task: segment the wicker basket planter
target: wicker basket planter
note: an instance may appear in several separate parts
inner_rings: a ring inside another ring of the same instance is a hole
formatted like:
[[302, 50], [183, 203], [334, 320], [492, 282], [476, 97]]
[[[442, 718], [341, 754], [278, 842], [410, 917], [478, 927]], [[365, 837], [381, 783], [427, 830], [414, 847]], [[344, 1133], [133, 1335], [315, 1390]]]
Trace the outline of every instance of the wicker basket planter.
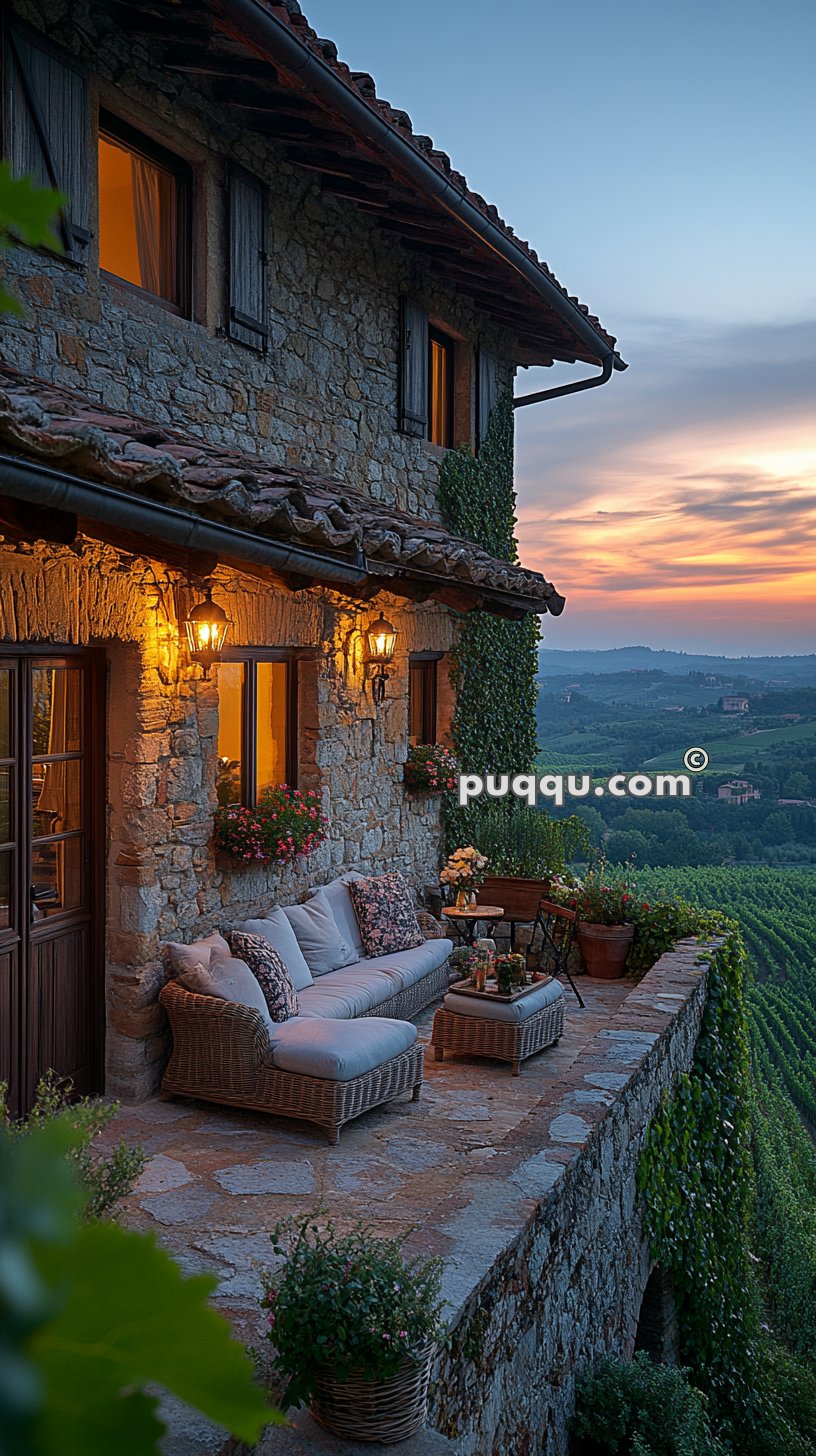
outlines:
[[352, 1441], [394, 1444], [405, 1440], [422, 1427], [426, 1421], [431, 1364], [435, 1347], [428, 1344], [415, 1359], [406, 1359], [396, 1374], [388, 1379], [372, 1381], [353, 1374], [346, 1380], [338, 1383], [325, 1367], [316, 1373], [310, 1404], [311, 1413], [319, 1425], [336, 1436]]

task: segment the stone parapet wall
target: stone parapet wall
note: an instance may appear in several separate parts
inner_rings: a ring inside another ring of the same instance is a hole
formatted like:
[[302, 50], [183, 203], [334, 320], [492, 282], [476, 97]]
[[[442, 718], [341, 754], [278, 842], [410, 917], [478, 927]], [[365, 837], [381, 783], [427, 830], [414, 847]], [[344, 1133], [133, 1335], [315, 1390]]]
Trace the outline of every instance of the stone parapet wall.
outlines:
[[[707, 949], [689, 940], [663, 956], [577, 1058], [565, 1077], [468, 1184], [468, 1204], [457, 1213], [454, 1232], [462, 1250], [445, 1259], [445, 1294], [457, 1313], [451, 1346], [440, 1359], [430, 1424], [454, 1441], [459, 1456], [567, 1456], [567, 1423], [573, 1406], [576, 1376], [605, 1354], [631, 1358], [651, 1265], [637, 1206], [636, 1172], [648, 1125], [678, 1075], [691, 1069], [705, 1001]], [[528, 1200], [529, 1216], [519, 1237], [508, 1236], [520, 1199]]]

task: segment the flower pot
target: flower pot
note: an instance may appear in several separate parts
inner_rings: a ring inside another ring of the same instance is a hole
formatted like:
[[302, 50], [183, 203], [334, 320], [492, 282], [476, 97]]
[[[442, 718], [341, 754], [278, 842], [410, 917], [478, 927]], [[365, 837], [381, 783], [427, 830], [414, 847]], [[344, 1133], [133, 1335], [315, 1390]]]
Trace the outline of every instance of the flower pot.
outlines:
[[318, 1424], [331, 1433], [347, 1440], [393, 1444], [407, 1439], [424, 1425], [427, 1415], [427, 1399], [434, 1345], [428, 1345], [414, 1358], [407, 1358], [394, 1376], [380, 1380], [368, 1380], [354, 1373], [345, 1381], [337, 1382], [326, 1367], [318, 1368], [310, 1404], [311, 1413]]
[[626, 961], [634, 933], [634, 925], [609, 926], [580, 922], [578, 933], [579, 942], [587, 973], [590, 977], [606, 980], [620, 979], [624, 974]]

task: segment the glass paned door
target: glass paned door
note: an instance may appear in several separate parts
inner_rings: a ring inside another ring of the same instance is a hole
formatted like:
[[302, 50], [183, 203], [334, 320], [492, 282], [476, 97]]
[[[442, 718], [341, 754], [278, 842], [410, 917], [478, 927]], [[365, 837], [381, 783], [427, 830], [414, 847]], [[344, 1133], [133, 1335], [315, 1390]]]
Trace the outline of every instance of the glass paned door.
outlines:
[[99, 915], [102, 837], [100, 777], [104, 772], [103, 745], [98, 709], [100, 665], [94, 653], [48, 657], [32, 654], [0, 658], [0, 1017], [0, 1078], [9, 1082], [11, 1104], [20, 1112], [30, 1106], [38, 1078], [50, 1069], [73, 1082], [77, 1095], [99, 1090], [102, 1041], [101, 948]]

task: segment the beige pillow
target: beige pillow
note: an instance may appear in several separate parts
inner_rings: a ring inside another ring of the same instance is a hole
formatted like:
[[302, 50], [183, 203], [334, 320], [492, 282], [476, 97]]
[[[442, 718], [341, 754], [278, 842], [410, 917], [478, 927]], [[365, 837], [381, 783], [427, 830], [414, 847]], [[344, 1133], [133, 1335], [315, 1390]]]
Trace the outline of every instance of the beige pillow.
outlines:
[[177, 977], [181, 979], [183, 973], [194, 968], [201, 964], [205, 969], [209, 968], [212, 951], [217, 949], [226, 956], [230, 956], [230, 949], [227, 941], [215, 930], [206, 938], [190, 944], [168, 943], [166, 947], [172, 968]]
[[260, 1011], [267, 1025], [272, 1024], [265, 997], [257, 980], [245, 962], [231, 956], [228, 949], [224, 955], [216, 948], [212, 954], [208, 967], [200, 963], [183, 971], [178, 977], [179, 983], [187, 990], [196, 994], [210, 996]]

